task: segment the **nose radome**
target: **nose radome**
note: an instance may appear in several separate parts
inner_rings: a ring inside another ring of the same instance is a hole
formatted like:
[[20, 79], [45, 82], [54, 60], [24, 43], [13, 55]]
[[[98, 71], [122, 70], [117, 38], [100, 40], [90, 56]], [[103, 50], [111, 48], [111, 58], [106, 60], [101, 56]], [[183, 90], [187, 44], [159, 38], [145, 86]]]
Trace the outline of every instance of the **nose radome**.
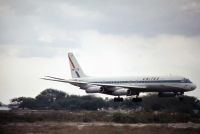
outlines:
[[196, 89], [196, 85], [194, 83], [192, 87], [193, 90]]

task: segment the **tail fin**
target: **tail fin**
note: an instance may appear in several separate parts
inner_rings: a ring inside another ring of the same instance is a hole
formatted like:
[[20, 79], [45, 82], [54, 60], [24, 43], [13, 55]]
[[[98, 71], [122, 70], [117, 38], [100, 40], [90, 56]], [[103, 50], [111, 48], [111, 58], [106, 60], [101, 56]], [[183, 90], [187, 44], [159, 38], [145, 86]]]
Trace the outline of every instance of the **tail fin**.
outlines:
[[71, 72], [72, 78], [77, 78], [86, 77], [86, 76], [82, 70], [74, 55], [72, 54], [74, 53], [68, 53], [68, 57], [69, 59]]

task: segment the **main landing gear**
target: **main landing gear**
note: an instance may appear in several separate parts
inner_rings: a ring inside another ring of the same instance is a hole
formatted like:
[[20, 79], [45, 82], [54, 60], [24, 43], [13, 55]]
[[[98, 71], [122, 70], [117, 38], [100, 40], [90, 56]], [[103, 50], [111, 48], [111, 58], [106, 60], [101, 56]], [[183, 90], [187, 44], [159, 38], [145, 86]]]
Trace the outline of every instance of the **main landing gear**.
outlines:
[[[142, 102], [142, 98], [139, 98], [137, 95], [136, 98], [132, 98], [132, 102]], [[114, 98], [114, 102], [123, 102], [123, 98], [122, 98], [119, 96]]]
[[114, 98], [114, 102], [123, 102], [123, 98], [119, 98], [121, 97], [119, 96]]
[[132, 98], [132, 102], [142, 102], [142, 98], [141, 98], [135, 97], [137, 98]]

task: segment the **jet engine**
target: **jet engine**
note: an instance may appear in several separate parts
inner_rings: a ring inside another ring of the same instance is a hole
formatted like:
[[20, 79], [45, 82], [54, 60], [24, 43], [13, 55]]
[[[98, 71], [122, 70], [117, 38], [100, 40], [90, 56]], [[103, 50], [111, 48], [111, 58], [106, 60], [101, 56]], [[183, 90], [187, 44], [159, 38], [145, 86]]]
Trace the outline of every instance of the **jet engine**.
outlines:
[[121, 88], [119, 89], [118, 89], [114, 91], [113, 92], [112, 94], [117, 96], [124, 95], [129, 95], [130, 94], [130, 90], [125, 88]]
[[89, 87], [85, 90], [87, 94], [88, 93], [99, 93], [103, 92], [103, 88], [100, 86], [91, 86]]
[[177, 95], [173, 92], [161, 92], [157, 95], [160, 97], [175, 97]]

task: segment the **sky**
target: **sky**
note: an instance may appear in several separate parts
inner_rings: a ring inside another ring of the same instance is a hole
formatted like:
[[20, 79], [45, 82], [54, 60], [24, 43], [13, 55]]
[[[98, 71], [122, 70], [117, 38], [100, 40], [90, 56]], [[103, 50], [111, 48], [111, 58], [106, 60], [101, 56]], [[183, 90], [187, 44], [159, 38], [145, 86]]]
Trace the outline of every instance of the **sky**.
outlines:
[[[67, 52], [73, 52], [80, 64], [86, 74], [92, 76], [106, 76], [110, 77], [115, 76], [155, 75], [177, 75], [187, 77], [199, 87], [200, 83], [199, 77], [200, 75], [200, 25], [200, 0], [175, 0], [171, 1], [161, 0], [83, 0], [42, 0], [38, 1], [30, 0], [22, 0], [18, 1], [12, 0], [0, 0], [0, 101], [4, 103], [9, 103], [10, 99], [21, 96], [30, 97], [34, 97], [45, 89], [50, 88], [61, 90], [69, 94], [82, 95], [87, 94], [82, 90], [69, 84], [40, 80], [41, 77], [48, 75], [69, 79], [71, 76], [67, 56]], [[196, 90], [186, 93], [186, 95], [194, 96], [200, 99], [200, 92], [198, 88]]]

